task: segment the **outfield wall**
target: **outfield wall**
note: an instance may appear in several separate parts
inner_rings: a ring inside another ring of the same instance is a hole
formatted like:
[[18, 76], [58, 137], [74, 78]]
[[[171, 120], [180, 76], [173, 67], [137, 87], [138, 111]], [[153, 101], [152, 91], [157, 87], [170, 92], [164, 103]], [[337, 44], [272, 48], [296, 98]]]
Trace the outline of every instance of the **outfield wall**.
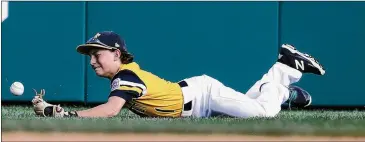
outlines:
[[[125, 38], [128, 50], [135, 55], [136, 61], [145, 69], [167, 80], [178, 81], [185, 78], [203, 74], [209, 75], [238, 91], [245, 92], [271, 67], [277, 57], [278, 46], [283, 43], [290, 43], [318, 58], [327, 69], [327, 74], [322, 77], [314, 75], [304, 75], [302, 81], [297, 84], [309, 91], [313, 95], [315, 105], [365, 105], [365, 97], [360, 89], [363, 85], [365, 68], [360, 57], [365, 51], [365, 2], [9, 2], [8, 17], [2, 24], [2, 79], [2, 101], [30, 101], [34, 94], [31, 88], [39, 89], [43, 88], [47, 90], [46, 100], [53, 101], [99, 103], [106, 101], [109, 91], [109, 81], [96, 76], [89, 65], [89, 58], [78, 54], [75, 48], [97, 32], [105, 30], [112, 30], [120, 34]], [[23, 96], [12, 96], [9, 91], [9, 87], [13, 81], [22, 81], [25, 86], [25, 92]]]

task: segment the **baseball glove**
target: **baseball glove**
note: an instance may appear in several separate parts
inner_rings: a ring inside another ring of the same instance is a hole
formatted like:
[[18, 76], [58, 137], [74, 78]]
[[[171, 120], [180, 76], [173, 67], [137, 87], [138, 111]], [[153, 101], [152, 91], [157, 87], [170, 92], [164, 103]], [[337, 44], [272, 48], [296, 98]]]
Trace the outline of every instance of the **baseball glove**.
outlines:
[[34, 90], [36, 94], [32, 100], [33, 108], [34, 106], [34, 111], [37, 116], [48, 117], [63, 117], [66, 115], [68, 115], [68, 112], [65, 112], [63, 108], [59, 105], [55, 105], [47, 103], [43, 98], [43, 97], [45, 94], [45, 90], [43, 89], [42, 88], [40, 93], [39, 93], [34, 89], [32, 90]]

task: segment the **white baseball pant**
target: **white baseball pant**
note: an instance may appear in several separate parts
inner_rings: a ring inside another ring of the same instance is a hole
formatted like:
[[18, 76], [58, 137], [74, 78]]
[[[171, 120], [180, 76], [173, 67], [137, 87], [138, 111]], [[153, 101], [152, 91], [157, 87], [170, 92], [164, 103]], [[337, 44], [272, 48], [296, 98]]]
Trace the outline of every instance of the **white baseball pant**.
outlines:
[[218, 115], [226, 115], [234, 117], [246, 118], [253, 117], [274, 117], [280, 112], [281, 106], [289, 97], [289, 91], [287, 87], [291, 84], [297, 82], [301, 78], [302, 74], [301, 72], [281, 63], [276, 62], [263, 77], [259, 80], [244, 94], [226, 86], [217, 80], [209, 76], [205, 75], [197, 76], [185, 79], [183, 80], [189, 85], [181, 88], [184, 96], [184, 103], [191, 102], [192, 106], [190, 110], [183, 111], [182, 116], [184, 117], [188, 116], [197, 117], [208, 117]]

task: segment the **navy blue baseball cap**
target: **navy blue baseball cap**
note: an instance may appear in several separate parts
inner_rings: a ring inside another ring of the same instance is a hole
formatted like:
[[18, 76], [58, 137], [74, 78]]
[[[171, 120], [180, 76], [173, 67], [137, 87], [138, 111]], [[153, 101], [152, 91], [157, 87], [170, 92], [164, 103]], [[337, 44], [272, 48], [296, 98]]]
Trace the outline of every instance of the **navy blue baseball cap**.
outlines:
[[94, 36], [88, 40], [85, 44], [79, 45], [76, 50], [80, 53], [83, 54], [88, 55], [90, 50], [93, 49], [97, 48], [102, 49], [106, 49], [113, 50], [118, 49], [122, 51], [127, 51], [126, 49], [125, 42], [118, 34], [112, 31], [102, 31], [104, 32], [99, 32]]

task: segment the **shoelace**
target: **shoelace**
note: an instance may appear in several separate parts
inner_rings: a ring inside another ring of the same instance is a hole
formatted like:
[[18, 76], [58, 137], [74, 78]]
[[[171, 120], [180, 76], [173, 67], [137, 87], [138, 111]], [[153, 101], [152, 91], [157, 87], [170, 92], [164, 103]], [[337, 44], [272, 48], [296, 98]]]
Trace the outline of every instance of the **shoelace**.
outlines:
[[322, 68], [324, 67], [314, 58], [310, 55], [306, 53], [304, 53], [304, 55], [310, 58], [314, 61]]
[[[304, 55], [310, 58], [316, 62], [322, 69], [324, 67], [315, 59], [310, 55], [306, 53], [303, 53]], [[292, 49], [297, 50], [295, 47], [291, 46], [290, 46]]]
[[289, 98], [288, 101], [289, 99], [288, 105], [290, 111], [291, 109], [291, 105], [292, 101], [296, 99], [297, 97], [297, 92], [293, 90], [290, 90]]

